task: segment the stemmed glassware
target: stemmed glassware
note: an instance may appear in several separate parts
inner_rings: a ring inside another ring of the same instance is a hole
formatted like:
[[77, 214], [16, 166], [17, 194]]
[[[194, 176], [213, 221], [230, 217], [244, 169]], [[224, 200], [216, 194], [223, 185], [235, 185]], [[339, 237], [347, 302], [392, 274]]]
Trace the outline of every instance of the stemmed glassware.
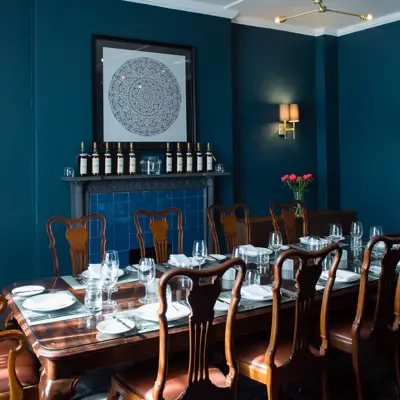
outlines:
[[269, 246], [275, 253], [275, 261], [277, 258], [277, 254], [278, 250], [282, 247], [283, 243], [283, 241], [281, 233], [278, 231], [272, 231], [274, 232], [270, 232], [269, 239]]
[[203, 240], [194, 240], [192, 255], [199, 265], [199, 269], [200, 268], [202, 264], [208, 256], [208, 252], [206, 242]]
[[102, 304], [106, 307], [115, 307], [117, 304], [115, 300], [111, 300], [111, 296], [113, 289], [117, 282], [119, 274], [119, 261], [118, 252], [114, 250], [110, 250], [105, 252], [104, 262], [102, 262], [101, 271], [104, 286], [107, 291], [107, 300]]
[[341, 224], [331, 224], [330, 227], [330, 234], [329, 238], [334, 242], [338, 242], [343, 236], [343, 230]]
[[152, 298], [148, 294], [148, 286], [154, 281], [155, 277], [155, 264], [154, 259], [150, 258], [142, 258], [139, 262], [137, 269], [139, 282], [145, 286], [145, 297], [139, 299], [139, 302], [143, 304], [148, 304], [152, 302]]
[[352, 222], [350, 231], [351, 235], [351, 242], [354, 248], [362, 247], [363, 226], [360, 221], [355, 221], [353, 222]]
[[371, 239], [375, 236], [381, 235], [383, 234], [383, 230], [382, 226], [371, 226], [370, 229], [370, 239]]

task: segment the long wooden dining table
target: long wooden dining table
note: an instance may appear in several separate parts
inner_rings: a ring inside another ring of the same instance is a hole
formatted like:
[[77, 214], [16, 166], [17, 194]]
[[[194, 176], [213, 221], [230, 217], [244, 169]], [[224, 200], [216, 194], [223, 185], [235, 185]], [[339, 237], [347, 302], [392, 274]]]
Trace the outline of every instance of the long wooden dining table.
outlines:
[[[108, 316], [101, 313], [83, 317], [48, 323], [32, 325], [24, 316], [12, 291], [16, 287], [35, 284], [44, 286], [47, 292], [70, 291], [82, 304], [84, 300], [85, 290], [74, 290], [62, 277], [25, 282], [18, 282], [3, 288], [3, 293], [15, 318], [28, 340], [42, 367], [39, 389], [40, 399], [67, 399], [72, 398], [77, 381], [87, 372], [129, 363], [134, 363], [158, 357], [158, 327], [156, 323], [142, 330], [135, 329], [126, 333], [115, 336], [100, 334], [96, 328], [97, 323]], [[272, 300], [261, 302], [242, 301], [239, 307], [234, 329], [235, 337], [266, 331], [266, 348], [268, 343], [272, 306]], [[138, 300], [144, 296], [144, 287], [137, 282], [119, 284], [118, 291], [112, 295], [118, 303], [121, 313], [134, 311], [141, 306]], [[358, 282], [335, 285], [330, 304], [331, 310], [344, 308], [355, 311], [358, 291]], [[282, 301], [283, 318], [289, 325], [294, 323], [294, 310], [297, 291], [294, 272], [283, 278]], [[169, 329], [169, 343], [171, 352], [187, 349], [189, 345], [188, 322], [187, 318], [172, 324]], [[216, 342], [224, 341], [226, 312], [216, 311], [212, 335], [212, 340]], [[188, 283], [184, 279], [176, 278], [172, 286], [173, 300], [186, 299]], [[349, 246], [345, 244], [349, 257], [346, 269], [357, 272], [361, 264], [359, 251], [355, 257]], [[273, 278], [272, 267], [261, 276], [262, 283], [271, 283]], [[316, 315], [318, 314], [323, 288], [317, 291], [314, 304]], [[223, 280], [224, 291], [228, 297], [233, 282]], [[158, 266], [161, 272], [165, 270], [165, 266]], [[379, 276], [370, 278], [376, 282]], [[377, 285], [371, 284], [371, 291]]]

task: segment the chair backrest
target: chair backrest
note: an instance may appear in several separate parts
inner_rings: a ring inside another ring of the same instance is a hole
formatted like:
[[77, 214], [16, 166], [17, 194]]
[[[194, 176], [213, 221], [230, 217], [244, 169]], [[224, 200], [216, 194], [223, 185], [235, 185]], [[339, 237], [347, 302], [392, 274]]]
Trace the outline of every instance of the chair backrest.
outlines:
[[[356, 315], [352, 327], [352, 336], [353, 340], [359, 340], [361, 329], [366, 313], [365, 311], [367, 296], [368, 274], [375, 245], [380, 242], [384, 243], [384, 248], [381, 261], [381, 271], [379, 275], [378, 290], [376, 298], [373, 323], [369, 335], [373, 333], [377, 335], [387, 333], [389, 326], [397, 326], [399, 321], [400, 309], [400, 281], [399, 283], [400, 276], [396, 277], [396, 269], [397, 265], [400, 261], [400, 250], [398, 247], [400, 244], [400, 234], [386, 235], [376, 236], [371, 239], [367, 245], [364, 252], [364, 260], [360, 270], [361, 276]], [[370, 335], [364, 337], [363, 333], [363, 339]]]
[[[280, 226], [280, 219], [283, 223], [283, 228], [285, 232], [287, 244], [293, 244], [298, 241], [298, 237], [296, 233], [296, 217], [295, 210], [298, 204], [300, 205], [302, 212], [302, 236], [308, 236], [308, 221], [307, 216], [306, 205], [301, 201], [295, 200], [288, 203], [270, 202], [270, 214], [272, 218], [274, 229], [276, 231], [281, 231]], [[278, 215], [275, 211], [279, 208], [280, 212]]]
[[[212, 398], [226, 399], [237, 399], [236, 389], [239, 370], [233, 355], [233, 324], [235, 319], [240, 298], [240, 291], [246, 271], [246, 267], [243, 261], [239, 259], [232, 259], [214, 268], [199, 270], [194, 270], [185, 268], [171, 270], [164, 274], [160, 280], [158, 291], [160, 299], [159, 318], [160, 334], [159, 365], [157, 379], [153, 388], [153, 399], [158, 400], [163, 399], [163, 392], [167, 378], [168, 360], [168, 325], [166, 317], [167, 306], [166, 293], [166, 288], [169, 281], [176, 276], [184, 276], [192, 280], [192, 284], [187, 293], [187, 301], [191, 309], [191, 313], [189, 317], [189, 335], [190, 341], [187, 386], [184, 395], [179, 399], [203, 399]], [[221, 292], [222, 286], [222, 276], [230, 267], [237, 267], [238, 273], [232, 291], [232, 295], [226, 322], [225, 335], [225, 355], [229, 372], [226, 378], [226, 387], [221, 389], [213, 385], [209, 377], [208, 358], [208, 343], [213, 326], [214, 314], [214, 306]]]
[[[249, 209], [244, 203], [237, 203], [232, 206], [226, 206], [212, 205], [207, 208], [207, 216], [212, 232], [214, 243], [214, 251], [219, 254], [221, 251], [215, 220], [216, 222], [215, 210], [219, 213], [221, 223], [226, 241], [227, 252], [230, 254], [237, 243], [238, 235], [240, 229], [244, 230], [244, 243], [239, 244], [247, 244], [251, 242], [250, 232]], [[237, 216], [237, 212], [242, 210], [245, 217], [241, 218]]]
[[149, 228], [153, 236], [153, 242], [156, 258], [156, 263], [162, 263], [168, 261], [169, 254], [168, 253], [168, 229], [167, 214], [177, 214], [177, 225], [178, 235], [177, 250], [180, 255], [182, 252], [183, 235], [182, 220], [182, 214], [180, 210], [176, 208], [168, 208], [161, 211], [150, 211], [142, 209], [136, 211], [134, 215], [134, 219], [136, 227], [138, 240], [140, 247], [141, 256], [142, 258], [146, 257], [146, 249], [143, 237], [143, 232], [140, 223], [140, 215], [144, 215], [148, 217], [150, 221], [149, 224]]
[[[342, 255], [342, 248], [337, 244], [333, 244], [320, 250], [310, 252], [298, 250], [290, 249], [281, 254], [274, 265], [273, 300], [272, 326], [269, 346], [266, 355], [266, 362], [272, 369], [275, 365], [274, 360], [278, 345], [278, 340], [280, 305], [280, 292], [282, 281], [282, 267], [283, 263], [287, 258], [298, 260], [298, 270], [296, 276], [296, 281], [298, 290], [295, 300], [295, 323], [294, 328], [292, 353], [289, 364], [292, 364], [295, 368], [302, 364], [306, 365], [315, 355], [324, 356], [328, 347], [327, 320], [327, 315], [328, 303], [336, 275], [336, 271]], [[310, 352], [310, 338], [313, 325], [311, 313], [316, 291], [316, 285], [322, 271], [324, 261], [331, 252], [335, 252], [329, 271], [322, 299], [320, 315], [320, 332], [321, 342], [320, 349], [315, 349], [314, 354]]]
[[46, 228], [50, 241], [49, 247], [52, 253], [54, 268], [54, 276], [60, 277], [59, 262], [55, 245], [55, 239], [52, 228], [52, 223], [63, 223], [66, 227], [66, 234], [65, 236], [70, 246], [70, 256], [73, 276], [76, 276], [83, 272], [87, 267], [88, 263], [88, 246], [89, 232], [88, 223], [91, 219], [93, 221], [97, 219], [100, 221], [100, 237], [101, 241], [100, 246], [100, 255], [102, 260], [104, 258], [106, 239], [105, 235], [106, 223], [104, 216], [98, 213], [93, 213], [81, 218], [75, 218], [53, 217], [48, 220], [46, 224]]

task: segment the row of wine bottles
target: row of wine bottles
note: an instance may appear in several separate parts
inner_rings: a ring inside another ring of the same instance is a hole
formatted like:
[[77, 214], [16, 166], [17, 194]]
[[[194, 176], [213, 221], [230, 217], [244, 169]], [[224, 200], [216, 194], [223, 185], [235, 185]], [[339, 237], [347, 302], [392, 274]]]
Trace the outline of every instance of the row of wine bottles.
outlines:
[[[213, 168], [214, 157], [211, 151], [210, 143], [207, 143], [207, 149], [204, 156], [201, 151], [200, 143], [197, 143], [196, 153], [193, 155], [190, 143], [187, 143], [187, 149], [185, 155], [181, 148], [181, 144], [177, 143], [175, 158], [175, 163], [171, 145], [167, 143], [165, 158], [165, 173], [169, 174], [174, 172], [179, 173], [205, 172], [203, 171], [212, 172]], [[120, 142], [118, 145], [115, 162], [115, 171], [117, 175], [123, 175], [127, 173], [132, 175], [137, 173], [136, 162], [136, 157], [133, 144], [131, 141], [129, 152], [127, 156], [123, 154]], [[81, 142], [81, 151], [79, 155], [79, 169], [81, 177], [89, 174], [88, 163], [89, 158], [91, 158], [91, 174], [95, 176], [100, 175], [100, 156], [98, 152], [96, 142], [93, 143], [93, 150], [92, 154], [88, 154], [84, 148], [84, 142]], [[106, 149], [104, 155], [104, 175], [112, 175], [113, 171], [113, 158], [110, 152], [108, 143], [106, 143]], [[205, 160], [205, 170], [203, 164]], [[196, 161], [194, 164], [194, 158]]]

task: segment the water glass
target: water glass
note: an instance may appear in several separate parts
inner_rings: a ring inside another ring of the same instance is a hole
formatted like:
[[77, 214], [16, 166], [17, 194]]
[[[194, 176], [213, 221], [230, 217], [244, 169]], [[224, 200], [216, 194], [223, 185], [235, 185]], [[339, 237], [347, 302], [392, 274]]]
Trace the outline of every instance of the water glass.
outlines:
[[257, 257], [256, 262], [259, 272], [264, 275], [269, 273], [269, 255], [266, 249], [258, 248], [257, 251]]
[[330, 227], [330, 231], [329, 236], [330, 234], [330, 239], [334, 242], [338, 242], [343, 236], [343, 230], [341, 224], [331, 224]]
[[145, 286], [145, 297], [139, 299], [139, 302], [143, 304], [148, 304], [154, 301], [151, 298], [148, 294], [148, 286], [154, 281], [155, 275], [155, 264], [154, 259], [150, 258], [142, 258], [139, 262], [137, 269], [138, 271], [138, 276], [139, 282]]
[[222, 173], [224, 172], [224, 165], [222, 164], [216, 164], [215, 168], [215, 172]]
[[118, 252], [114, 250], [106, 251], [104, 260], [101, 267], [101, 272], [103, 280], [103, 283], [107, 291], [107, 299], [104, 303], [104, 306], [109, 307], [113, 307], [117, 305], [116, 301], [111, 300], [111, 296], [113, 289], [117, 282], [119, 274], [119, 261]]
[[260, 271], [257, 269], [250, 269], [246, 272], [244, 285], [246, 286], [250, 285], [257, 284], [259, 285], [261, 281]]
[[203, 240], [194, 240], [192, 255], [199, 265], [199, 269], [200, 268], [202, 263], [204, 262], [208, 255], [207, 246], [205, 241]]
[[84, 305], [87, 310], [91, 312], [96, 312], [101, 311], [103, 307], [102, 300], [102, 289], [103, 283], [102, 279], [90, 276], [87, 283], [86, 291], [84, 301]]
[[370, 229], [370, 239], [371, 239], [375, 236], [381, 235], [383, 234], [383, 230], [382, 226], [371, 226]]
[[277, 254], [278, 250], [282, 247], [283, 243], [283, 241], [281, 233], [278, 231], [274, 231], [270, 233], [269, 238], [269, 246], [275, 253], [275, 261], [277, 258]]
[[64, 177], [74, 177], [74, 168], [70, 167], [68, 167], [68, 166], [64, 168]]
[[[148, 285], [147, 295], [149, 299], [150, 302], [158, 302], [159, 300], [158, 293], [158, 289], [159, 279], [157, 278], [153, 280], [153, 282]], [[169, 305], [172, 301], [172, 291], [170, 285], [166, 285], [166, 296], [167, 302]]]
[[350, 231], [351, 235], [351, 241], [352, 247], [357, 248], [362, 247], [363, 226], [360, 221], [355, 221], [353, 222], [352, 222]]

